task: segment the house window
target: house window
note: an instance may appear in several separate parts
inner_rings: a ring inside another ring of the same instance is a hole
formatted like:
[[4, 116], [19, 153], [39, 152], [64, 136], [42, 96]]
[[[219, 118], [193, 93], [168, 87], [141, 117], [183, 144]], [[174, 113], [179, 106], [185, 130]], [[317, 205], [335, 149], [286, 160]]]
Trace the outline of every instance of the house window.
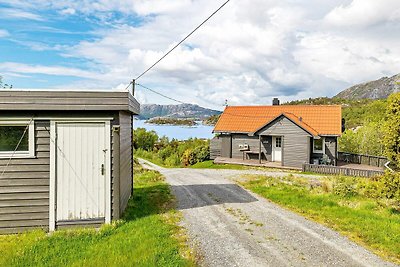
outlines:
[[275, 147], [280, 148], [282, 147], [282, 137], [276, 137], [275, 142]]
[[19, 121], [0, 121], [0, 158], [6, 158], [13, 157], [17, 158], [28, 157], [34, 157], [34, 129], [33, 122]]
[[321, 139], [314, 139], [313, 142], [313, 152], [316, 153], [324, 153], [324, 147], [325, 141], [324, 143], [324, 138], [319, 138]]

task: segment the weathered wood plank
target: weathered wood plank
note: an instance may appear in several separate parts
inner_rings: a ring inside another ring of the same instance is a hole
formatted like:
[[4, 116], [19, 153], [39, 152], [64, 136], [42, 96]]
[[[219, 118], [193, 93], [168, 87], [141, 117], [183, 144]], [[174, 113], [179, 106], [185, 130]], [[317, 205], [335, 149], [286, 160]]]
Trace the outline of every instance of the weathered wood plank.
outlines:
[[28, 206], [26, 207], [40, 206], [44, 206], [48, 208], [49, 206], [49, 200], [48, 198], [45, 198], [41, 199], [26, 199], [18, 200], [14, 199], [10, 200], [0, 200], [0, 207], [21, 207]]
[[[50, 163], [49, 158], [29, 158], [25, 159], [21, 158], [22, 159], [14, 158], [13, 160], [12, 158], [9, 164], [10, 166], [13, 165], [13, 166], [20, 165], [49, 165]], [[0, 171], [2, 166], [7, 166], [9, 159], [0, 159]]]
[[18, 214], [23, 213], [21, 214], [30, 213], [49, 213], [49, 206], [33, 206], [29, 207], [0, 207], [0, 217], [4, 217], [3, 216], [7, 217], [9, 213], [10, 214]]
[[25, 194], [18, 193], [0, 194], [0, 201], [3, 200], [25, 200], [44, 199], [48, 199], [49, 197], [49, 192], [36, 192], [32, 193], [23, 193]]
[[[50, 176], [49, 172], [32, 172], [26, 171], [28, 172], [6, 172], [2, 175], [2, 179], [20, 178], [21, 179], [42, 179], [47, 178], [48, 180]], [[0, 169], [2, 172], [1, 168]]]
[[[37, 164], [39, 165], [9, 165], [5, 170], [6, 173], [15, 172], [43, 172], [50, 171], [50, 168], [48, 164], [41, 164], [43, 165]], [[3, 167], [0, 167], [0, 170], [2, 171]], [[32, 173], [33, 176], [36, 173]]]
[[8, 179], [0, 178], [0, 187], [19, 186], [49, 186], [49, 179], [20, 179], [16, 178], [12, 179]]
[[28, 193], [45, 192], [49, 192], [49, 186], [40, 186], [34, 185], [36, 186], [10, 186], [0, 187], [0, 194], [4, 194], [21, 193]]
[[15, 213], [1, 214], [0, 219], [0, 223], [6, 221], [10, 221], [29, 220], [38, 220], [48, 219], [49, 217], [49, 212], [47, 211], [43, 212], [35, 212], [19, 213]]

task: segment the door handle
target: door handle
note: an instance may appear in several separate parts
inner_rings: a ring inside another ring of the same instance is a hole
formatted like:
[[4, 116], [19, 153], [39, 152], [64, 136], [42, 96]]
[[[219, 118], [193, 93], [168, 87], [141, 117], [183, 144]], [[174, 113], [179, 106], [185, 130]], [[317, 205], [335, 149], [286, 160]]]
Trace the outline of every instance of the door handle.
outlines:
[[101, 166], [101, 175], [103, 175], [104, 177], [105, 173], [105, 167], [103, 163]]

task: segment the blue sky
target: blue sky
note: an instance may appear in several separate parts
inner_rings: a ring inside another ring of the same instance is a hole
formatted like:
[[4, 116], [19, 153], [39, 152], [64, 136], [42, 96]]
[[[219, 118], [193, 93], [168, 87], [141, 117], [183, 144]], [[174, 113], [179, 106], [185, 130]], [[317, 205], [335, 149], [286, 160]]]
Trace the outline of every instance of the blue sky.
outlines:
[[[328, 0], [324, 1], [310, 0], [299, 1], [285, 0], [242, 0], [229, 2], [223, 10], [154, 69], [143, 77], [139, 82], [180, 100], [220, 109], [227, 98], [230, 105], [269, 104], [274, 96], [288, 100], [322, 96], [332, 96], [350, 85], [399, 73], [400, 66], [400, 36], [393, 34], [400, 31], [400, 0]], [[6, 1], [0, 0], [0, 73], [5, 83], [11, 83], [16, 88], [31, 88], [120, 89], [154, 62], [224, 2], [212, 0], [90, 0], [86, 1], [68, 0], [12, 0]], [[137, 96], [142, 103], [174, 103], [138, 87]]]

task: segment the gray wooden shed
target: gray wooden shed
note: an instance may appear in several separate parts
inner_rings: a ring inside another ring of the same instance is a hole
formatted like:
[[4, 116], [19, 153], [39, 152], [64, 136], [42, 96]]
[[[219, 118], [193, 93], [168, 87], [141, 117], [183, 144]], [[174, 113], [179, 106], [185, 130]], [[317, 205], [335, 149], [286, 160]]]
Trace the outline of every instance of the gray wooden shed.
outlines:
[[132, 115], [139, 114], [140, 105], [129, 92], [101, 91], [30, 91], [0, 90], [0, 233], [13, 233], [36, 228], [41, 228], [52, 231], [60, 228], [83, 225], [97, 226], [119, 218], [126, 207], [133, 189]]

